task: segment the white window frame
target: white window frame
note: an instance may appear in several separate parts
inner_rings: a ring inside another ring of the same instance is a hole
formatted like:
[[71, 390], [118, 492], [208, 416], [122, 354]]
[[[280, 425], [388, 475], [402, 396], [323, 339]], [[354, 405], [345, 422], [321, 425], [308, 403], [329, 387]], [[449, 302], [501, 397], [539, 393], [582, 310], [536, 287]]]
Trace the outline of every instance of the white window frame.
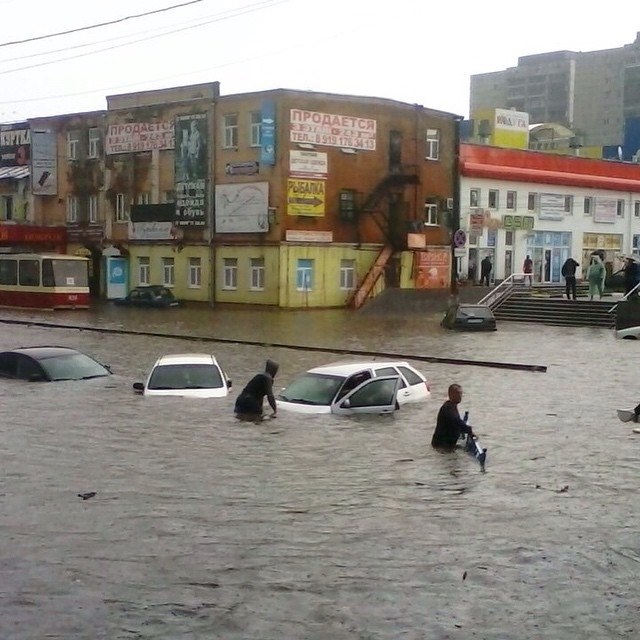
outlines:
[[227, 114], [223, 116], [223, 148], [238, 148], [238, 113], [233, 114]]
[[634, 217], [640, 217], [640, 201], [634, 201]]
[[590, 196], [585, 196], [583, 206], [583, 212], [585, 216], [592, 216], [593, 214], [594, 202], [594, 198]]
[[223, 258], [223, 290], [237, 290], [238, 286], [238, 258]]
[[147, 256], [139, 256], [137, 260], [138, 274], [138, 284], [142, 286], [150, 284], [150, 258]]
[[201, 288], [202, 265], [200, 257], [190, 257], [188, 263], [188, 288], [195, 289]]
[[175, 259], [172, 257], [162, 257], [161, 261], [162, 267], [162, 283], [164, 287], [170, 288], [175, 286]]
[[529, 192], [527, 202], [527, 210], [536, 212], [538, 208], [539, 194], [534, 192]]
[[137, 204], [140, 205], [147, 205], [151, 203], [151, 196], [150, 192], [139, 192], [137, 195]]
[[127, 213], [125, 194], [123, 193], [116, 193], [115, 218], [115, 222], [126, 222], [128, 219], [128, 211]]
[[356, 289], [356, 261], [353, 259], [342, 259], [340, 262], [340, 290], [351, 291]]
[[78, 159], [79, 141], [78, 132], [74, 130], [75, 131], [67, 131], [67, 156], [69, 160], [74, 160]]
[[249, 113], [250, 135], [250, 147], [261, 147], [262, 120], [262, 113], [259, 111], [253, 111]]
[[626, 217], [625, 216], [625, 200], [623, 199], [619, 199], [617, 200], [616, 211], [617, 217], [622, 218]]
[[296, 270], [296, 290], [300, 292], [306, 292], [313, 291], [314, 282], [313, 284], [314, 268], [315, 264], [313, 259], [298, 259]]
[[517, 191], [509, 190], [506, 193], [506, 209], [513, 211], [517, 209]]
[[469, 191], [469, 205], [472, 207], [479, 207], [481, 202], [481, 190], [478, 188], [471, 188]]
[[572, 195], [564, 195], [564, 211], [565, 215], [573, 215], [573, 211], [574, 199]]
[[95, 127], [90, 127], [88, 133], [88, 158], [99, 158], [100, 142], [100, 132], [99, 128]]
[[438, 208], [437, 204], [431, 203], [424, 203], [424, 224], [427, 226], [438, 226]]
[[74, 195], [67, 195], [67, 206], [66, 217], [67, 223], [78, 223], [79, 219], [79, 206], [78, 197]]
[[425, 158], [429, 160], [439, 160], [440, 138], [440, 130], [428, 128], [426, 132], [426, 149]]
[[489, 189], [488, 194], [488, 208], [490, 209], [497, 210], [499, 207], [499, 198], [500, 192], [496, 189]]
[[250, 258], [250, 276], [249, 289], [252, 291], [264, 291], [265, 287], [265, 263], [264, 258]]
[[96, 223], [98, 220], [98, 194], [90, 194], [88, 197], [88, 219], [89, 223]]

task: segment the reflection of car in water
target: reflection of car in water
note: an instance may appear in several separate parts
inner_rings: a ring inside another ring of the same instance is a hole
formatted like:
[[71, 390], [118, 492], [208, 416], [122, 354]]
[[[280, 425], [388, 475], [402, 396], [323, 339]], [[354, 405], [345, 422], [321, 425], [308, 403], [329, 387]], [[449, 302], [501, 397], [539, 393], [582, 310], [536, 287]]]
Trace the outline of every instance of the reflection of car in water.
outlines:
[[448, 329], [464, 331], [493, 331], [497, 330], [496, 321], [491, 308], [486, 305], [460, 304], [451, 306], [447, 311], [441, 322], [441, 326]]
[[294, 379], [277, 397], [278, 409], [310, 414], [329, 413], [343, 414], [354, 413], [391, 413], [401, 405], [424, 400], [430, 397], [429, 385], [425, 376], [405, 361], [382, 361], [337, 362], [314, 368]]

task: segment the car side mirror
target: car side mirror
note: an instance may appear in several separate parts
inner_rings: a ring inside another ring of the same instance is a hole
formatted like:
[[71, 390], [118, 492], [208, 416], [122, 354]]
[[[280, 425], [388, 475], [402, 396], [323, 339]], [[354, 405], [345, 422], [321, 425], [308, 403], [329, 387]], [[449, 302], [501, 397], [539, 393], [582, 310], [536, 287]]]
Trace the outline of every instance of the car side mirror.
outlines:
[[227, 381], [227, 385], [229, 389], [232, 388], [232, 380], [228, 379]]
[[133, 388], [136, 393], [141, 394], [144, 392], [144, 384], [140, 382], [137, 382], [133, 383]]
[[347, 399], [342, 402], [341, 407], [344, 408], [349, 409], [351, 406], [350, 399]]

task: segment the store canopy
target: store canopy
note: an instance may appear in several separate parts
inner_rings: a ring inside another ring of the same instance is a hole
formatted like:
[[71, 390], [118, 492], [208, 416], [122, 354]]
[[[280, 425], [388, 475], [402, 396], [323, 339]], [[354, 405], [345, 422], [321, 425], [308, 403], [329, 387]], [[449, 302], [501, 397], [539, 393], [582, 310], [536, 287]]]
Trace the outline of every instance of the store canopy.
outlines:
[[28, 166], [13, 166], [9, 167], [0, 167], [0, 180], [5, 179], [14, 179], [16, 180], [28, 177], [30, 174], [30, 170]]

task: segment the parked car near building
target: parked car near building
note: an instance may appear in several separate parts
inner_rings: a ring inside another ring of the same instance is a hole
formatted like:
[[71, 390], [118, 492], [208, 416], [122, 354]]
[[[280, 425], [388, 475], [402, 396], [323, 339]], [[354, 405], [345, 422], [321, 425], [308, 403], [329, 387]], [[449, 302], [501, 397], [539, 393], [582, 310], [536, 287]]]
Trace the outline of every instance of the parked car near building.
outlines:
[[145, 286], [140, 286], [136, 287], [129, 292], [126, 297], [115, 299], [114, 304], [120, 306], [131, 306], [140, 307], [163, 308], [176, 307], [181, 306], [182, 302], [176, 298], [171, 290], [166, 287], [159, 285], [149, 285]]

